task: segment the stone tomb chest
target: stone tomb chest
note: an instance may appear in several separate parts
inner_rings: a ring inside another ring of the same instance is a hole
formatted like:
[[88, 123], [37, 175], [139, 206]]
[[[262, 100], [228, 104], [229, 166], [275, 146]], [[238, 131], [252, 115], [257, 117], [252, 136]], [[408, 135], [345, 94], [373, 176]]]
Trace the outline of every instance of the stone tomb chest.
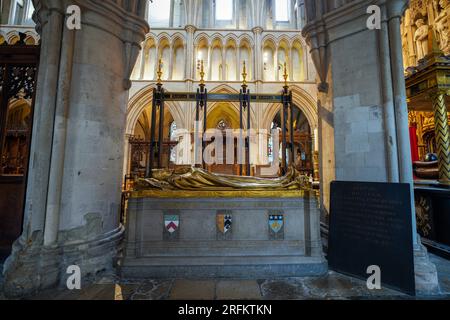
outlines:
[[318, 204], [314, 192], [305, 190], [278, 190], [198, 191], [143, 190], [132, 192], [129, 199], [126, 222], [125, 256], [122, 262], [122, 276], [129, 278], [202, 278], [218, 277], [241, 278], [286, 277], [321, 275], [327, 272], [327, 265], [322, 252]]
[[226, 198], [222, 197], [210, 198], [157, 198], [137, 196], [130, 198], [128, 206], [125, 258], [122, 267], [123, 276], [132, 278], [151, 277], [161, 278], [182, 277], [186, 278], [207, 277], [233, 277], [238, 278], [303, 276], [323, 274], [328, 270], [322, 252], [319, 227], [319, 214], [316, 197], [306, 191], [296, 197], [282, 198], [246, 197]]

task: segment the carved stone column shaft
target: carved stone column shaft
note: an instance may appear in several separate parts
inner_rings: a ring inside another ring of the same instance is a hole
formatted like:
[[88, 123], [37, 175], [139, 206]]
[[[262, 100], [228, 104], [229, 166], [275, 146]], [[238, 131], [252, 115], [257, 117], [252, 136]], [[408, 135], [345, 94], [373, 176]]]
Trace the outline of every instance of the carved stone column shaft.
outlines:
[[[42, 41], [33, 125], [33, 136], [30, 154], [31, 159], [25, 212], [24, 233], [15, 243], [11, 255], [4, 264], [5, 293], [9, 296], [22, 297], [46, 288], [65, 283], [67, 265], [77, 265], [81, 270], [83, 281], [100, 272], [113, 271], [113, 265], [124, 229], [120, 224], [120, 209], [126, 110], [128, 93], [131, 83], [129, 79], [149, 26], [144, 19], [145, 1], [43, 0], [33, 0], [35, 11], [34, 16]], [[70, 5], [79, 5], [81, 29], [71, 30], [67, 27], [65, 13]]]

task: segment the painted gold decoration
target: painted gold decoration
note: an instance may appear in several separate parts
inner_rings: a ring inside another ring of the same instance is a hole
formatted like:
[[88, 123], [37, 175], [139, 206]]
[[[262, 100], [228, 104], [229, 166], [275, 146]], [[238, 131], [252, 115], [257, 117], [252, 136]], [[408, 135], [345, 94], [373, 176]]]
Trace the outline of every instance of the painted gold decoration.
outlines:
[[195, 198], [199, 199], [216, 198], [275, 198], [280, 199], [301, 198], [305, 197], [307, 191], [303, 190], [254, 190], [256, 191], [248, 190], [216, 191], [190, 191], [168, 190], [162, 190], [153, 189], [149, 190], [139, 190], [126, 193], [128, 198], [148, 198], [171, 199], [186, 199]]
[[246, 63], [244, 60], [243, 65], [243, 71], [242, 75], [243, 79], [243, 86], [247, 86], [247, 82], [246, 80], [248, 73], [247, 75], [246, 67]]
[[417, 118], [418, 116], [416, 111], [412, 111], [412, 110], [408, 112], [408, 118], [409, 126], [411, 127], [417, 125]]
[[162, 70], [162, 59], [159, 59], [158, 65], [157, 76], [158, 76], [157, 80], [157, 84], [161, 85], [162, 84], [162, 80], [161, 78], [163, 73]]
[[410, 2], [410, 6], [409, 6], [411, 13], [411, 17], [415, 19], [419, 17], [422, 17], [427, 15], [427, 0], [411, 0]]
[[288, 75], [289, 77], [287, 69], [287, 64], [285, 61], [284, 66], [284, 72], [283, 76], [285, 84], [285, 87], [288, 87]]
[[204, 78], [205, 74], [204, 69], [204, 62], [202, 59], [200, 62], [200, 84], [203, 85], [205, 84]]
[[447, 109], [445, 100], [446, 96], [445, 92], [439, 91], [432, 95], [434, 113], [435, 117], [435, 131], [437, 150], [439, 161], [439, 173], [440, 181], [444, 183], [450, 184], [450, 131], [448, 121]]

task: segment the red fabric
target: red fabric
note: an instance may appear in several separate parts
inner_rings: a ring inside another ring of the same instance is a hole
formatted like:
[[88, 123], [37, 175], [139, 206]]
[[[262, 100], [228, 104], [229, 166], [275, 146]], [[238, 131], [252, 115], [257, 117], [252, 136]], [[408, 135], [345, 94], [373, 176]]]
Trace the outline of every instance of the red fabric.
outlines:
[[415, 162], [420, 160], [419, 157], [418, 141], [417, 134], [417, 128], [415, 127], [411, 127], [409, 128], [411, 147], [411, 151], [412, 161]]

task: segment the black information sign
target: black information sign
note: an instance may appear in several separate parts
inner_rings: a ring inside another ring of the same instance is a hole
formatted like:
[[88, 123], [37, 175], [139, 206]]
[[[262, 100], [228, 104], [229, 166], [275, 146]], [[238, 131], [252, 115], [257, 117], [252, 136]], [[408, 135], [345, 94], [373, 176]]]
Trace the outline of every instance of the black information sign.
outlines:
[[401, 291], [411, 295], [415, 295], [414, 259], [413, 254], [410, 188], [408, 184], [373, 183], [353, 182], [332, 182], [331, 187], [331, 198], [329, 248], [328, 256], [330, 269], [345, 274], [366, 280], [372, 275], [367, 273], [369, 266], [378, 266], [381, 271], [381, 285]]

